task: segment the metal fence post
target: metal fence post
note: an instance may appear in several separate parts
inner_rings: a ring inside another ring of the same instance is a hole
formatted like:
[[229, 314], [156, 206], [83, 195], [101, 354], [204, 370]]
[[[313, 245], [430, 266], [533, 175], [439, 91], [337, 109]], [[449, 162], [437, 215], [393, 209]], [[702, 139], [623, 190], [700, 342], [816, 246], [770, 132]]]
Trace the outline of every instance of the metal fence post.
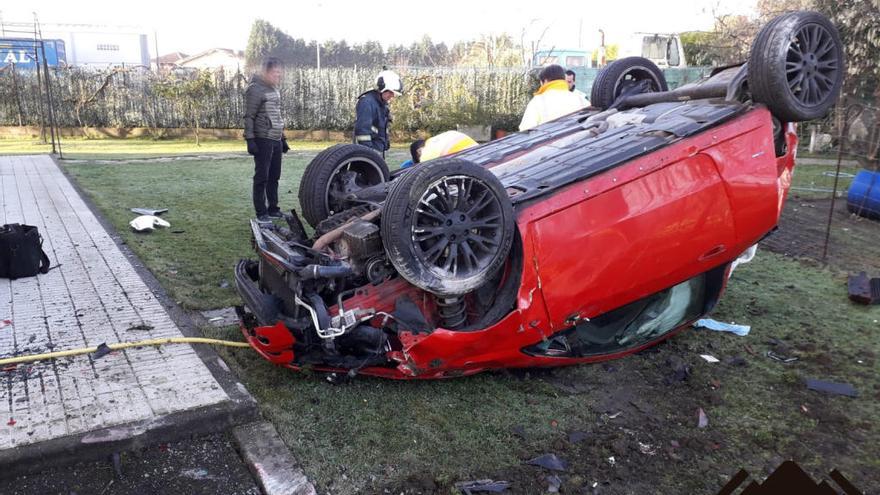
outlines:
[[[838, 152], [831, 202], [828, 217], [823, 248], [822, 260], [825, 260], [827, 256], [829, 240], [836, 200], [841, 164], [848, 137], [848, 131], [851, 121], [860, 115], [863, 109], [863, 105], [856, 103], [848, 105], [844, 113], [844, 121], [840, 132]], [[854, 116], [850, 116], [850, 112], [854, 109], [859, 109]]]
[[45, 83], [47, 96], [48, 114], [49, 118], [52, 143], [52, 153], [54, 154], [58, 153], [60, 157], [60, 135], [59, 138], [58, 148], [56, 151], [56, 128], [54, 116], [54, 108], [50, 81], [49, 76], [48, 64], [45, 53], [45, 46], [41, 38], [40, 45]]

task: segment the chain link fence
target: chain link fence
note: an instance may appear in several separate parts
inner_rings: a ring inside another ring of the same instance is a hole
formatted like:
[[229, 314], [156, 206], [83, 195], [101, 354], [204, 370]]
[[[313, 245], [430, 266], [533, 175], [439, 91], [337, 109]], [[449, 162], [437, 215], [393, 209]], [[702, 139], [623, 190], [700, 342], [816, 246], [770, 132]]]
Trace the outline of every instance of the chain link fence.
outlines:
[[818, 260], [840, 270], [850, 272], [867, 271], [880, 274], [880, 102], [877, 95], [865, 95], [861, 97], [844, 97], [825, 119], [800, 124], [798, 128], [800, 141], [792, 185], [778, 231], [763, 243], [767, 248], [784, 254]]

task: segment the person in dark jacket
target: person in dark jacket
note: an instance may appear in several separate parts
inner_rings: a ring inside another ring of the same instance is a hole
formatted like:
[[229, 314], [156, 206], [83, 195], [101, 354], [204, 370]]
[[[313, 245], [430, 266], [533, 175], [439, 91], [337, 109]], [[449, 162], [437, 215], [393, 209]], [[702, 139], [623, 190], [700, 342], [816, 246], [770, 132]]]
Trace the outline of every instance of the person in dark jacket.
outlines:
[[282, 153], [286, 153], [289, 149], [283, 130], [283, 120], [281, 110], [281, 97], [278, 89], [283, 73], [282, 65], [279, 59], [270, 57], [263, 62], [260, 73], [254, 75], [245, 92], [244, 136], [246, 140], [248, 153], [254, 156], [255, 168], [253, 179], [252, 197], [257, 219], [263, 222], [269, 222], [273, 218], [279, 218], [283, 216], [278, 205], [278, 187], [281, 171]]
[[388, 104], [395, 96], [399, 96], [403, 92], [402, 82], [399, 76], [393, 71], [383, 70], [377, 77], [376, 89], [365, 92], [358, 97], [356, 109], [356, 120], [354, 128], [354, 139], [355, 143], [370, 147], [383, 154], [390, 148], [390, 141], [388, 129], [391, 121]]

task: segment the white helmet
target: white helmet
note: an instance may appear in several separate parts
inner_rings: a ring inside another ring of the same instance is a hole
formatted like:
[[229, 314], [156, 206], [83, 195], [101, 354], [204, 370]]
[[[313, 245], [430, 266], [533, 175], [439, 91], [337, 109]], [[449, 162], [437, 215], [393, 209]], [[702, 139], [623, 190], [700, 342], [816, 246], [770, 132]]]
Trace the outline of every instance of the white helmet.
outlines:
[[376, 84], [377, 87], [380, 92], [391, 91], [397, 96], [401, 95], [403, 91], [403, 87], [401, 79], [399, 75], [393, 71], [389, 70], [384, 70], [378, 74]]

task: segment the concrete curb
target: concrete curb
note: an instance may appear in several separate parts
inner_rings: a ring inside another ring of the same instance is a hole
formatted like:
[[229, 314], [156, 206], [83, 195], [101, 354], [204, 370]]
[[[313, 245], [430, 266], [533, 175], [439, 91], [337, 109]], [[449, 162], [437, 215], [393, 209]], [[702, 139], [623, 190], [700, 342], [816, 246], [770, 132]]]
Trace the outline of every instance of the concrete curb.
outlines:
[[159, 421], [147, 421], [115, 426], [78, 435], [73, 435], [17, 447], [0, 453], [0, 477], [5, 478], [38, 472], [53, 467], [70, 465], [83, 461], [98, 460], [122, 451], [133, 451], [165, 442], [226, 431], [230, 425], [244, 423], [252, 418], [249, 410], [236, 405], [218, 404], [167, 415]]
[[317, 492], [283, 442], [272, 424], [267, 422], [256, 422], [249, 424], [233, 428], [233, 434], [238, 444], [242, 457], [265, 495], [316, 495]]

